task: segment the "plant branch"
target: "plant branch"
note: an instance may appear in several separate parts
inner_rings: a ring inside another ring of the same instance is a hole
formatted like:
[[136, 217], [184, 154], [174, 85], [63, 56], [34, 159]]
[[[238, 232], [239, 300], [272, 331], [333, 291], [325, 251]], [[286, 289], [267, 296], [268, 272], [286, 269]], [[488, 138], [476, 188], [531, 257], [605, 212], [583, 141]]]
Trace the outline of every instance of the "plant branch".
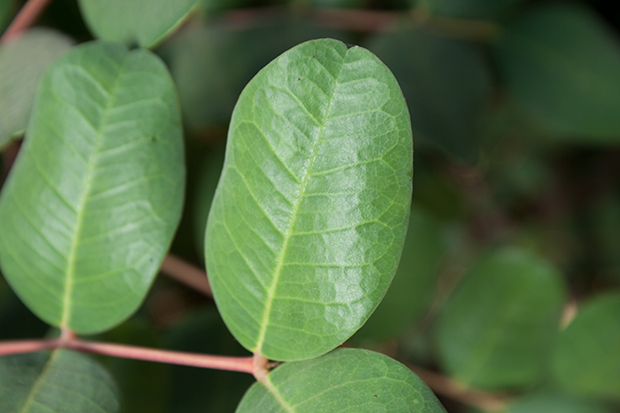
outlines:
[[207, 276], [206, 272], [172, 254], [168, 254], [162, 263], [160, 271], [170, 277], [212, 298], [212, 293]]
[[417, 366], [407, 365], [415, 373], [436, 393], [454, 400], [469, 406], [476, 407], [489, 412], [496, 412], [505, 411], [508, 399], [494, 394], [468, 388], [447, 377], [435, 372]]
[[11, 38], [20, 34], [34, 23], [52, 0], [28, 0], [26, 4], [24, 5], [0, 39], [0, 43], [4, 42]]
[[154, 349], [127, 345], [80, 340], [70, 336], [49, 340], [21, 340], [0, 342], [0, 356], [27, 353], [45, 350], [51, 350], [61, 348], [65, 348], [77, 351], [116, 357], [164, 363], [222, 370], [243, 372], [253, 374], [255, 370], [254, 357], [228, 357]]

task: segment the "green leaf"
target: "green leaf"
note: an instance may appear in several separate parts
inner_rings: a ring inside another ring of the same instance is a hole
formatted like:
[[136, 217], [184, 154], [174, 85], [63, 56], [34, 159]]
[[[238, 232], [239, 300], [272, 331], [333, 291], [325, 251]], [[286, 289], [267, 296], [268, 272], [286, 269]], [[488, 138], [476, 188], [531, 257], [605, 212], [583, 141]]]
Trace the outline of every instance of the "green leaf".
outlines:
[[35, 97], [35, 93], [41, 76], [54, 59], [70, 48], [73, 43], [71, 39], [54, 30], [39, 28], [35, 28], [26, 32], [15, 41], [2, 44], [0, 50], [0, 149], [13, 136], [23, 133], [27, 124]]
[[465, 1], [461, 0], [417, 0], [417, 6], [431, 14], [454, 18], [475, 19], [495, 19], [503, 16], [508, 12], [516, 8], [519, 4], [524, 2], [524, 0], [469, 0]]
[[400, 264], [391, 286], [383, 300], [366, 324], [354, 335], [353, 339], [381, 341], [398, 336], [407, 327], [417, 323], [426, 312], [434, 299], [439, 268], [439, 261], [445, 252], [446, 247], [443, 242], [440, 224], [429, 214], [422, 209], [414, 205], [412, 209], [406, 239]]
[[106, 370], [88, 356], [68, 350], [57, 350], [52, 352], [41, 352], [0, 357], [0, 411], [20, 413], [66, 412], [77, 413], [111, 413], [120, 411], [120, 404], [117, 389], [111, 377]]
[[151, 48], [171, 34], [177, 27], [183, 23], [197, 4], [197, 0], [108, 0], [104, 1], [94, 0], [78, 0], [85, 21], [95, 36], [102, 39], [122, 43], [129, 46], [137, 44], [142, 47]]
[[497, 389], [531, 385], [537, 382], [545, 371], [545, 364], [558, 325], [565, 294], [560, 274], [546, 262], [529, 253], [512, 249], [505, 249], [490, 254], [479, 262], [445, 304], [438, 322], [438, 351], [445, 370], [457, 380], [467, 385], [483, 388]]
[[593, 402], [588, 402], [577, 399], [549, 394], [537, 394], [523, 397], [513, 405], [509, 407], [506, 413], [611, 413], [611, 411]]
[[357, 47], [347, 49], [342, 42], [326, 39], [304, 43], [286, 52], [261, 71], [245, 88], [235, 108], [231, 122], [225, 164], [211, 209], [206, 232], [206, 261], [217, 305], [233, 335], [248, 349], [275, 360], [296, 360], [318, 356], [331, 350], [351, 336], [367, 319], [385, 294], [396, 269], [405, 237], [411, 194], [412, 166], [412, 143], [408, 112], [397, 82], [387, 68], [367, 50]]
[[559, 334], [552, 359], [554, 381], [564, 390], [582, 396], [620, 399], [620, 329], [620, 294], [616, 293], [598, 297], [583, 306], [569, 326]]
[[177, 101], [174, 86], [163, 63], [149, 51], [141, 50], [130, 51], [117, 44], [93, 42], [75, 48], [56, 61], [43, 76], [25, 142], [0, 196], [0, 263], [7, 281], [29, 308], [42, 319], [55, 326], [64, 326], [78, 333], [90, 333], [105, 330], [125, 319], [140, 305], [164, 257], [180, 216], [184, 186], [183, 147]]
[[453, 156], [472, 163], [478, 158], [477, 123], [490, 96], [491, 88], [491, 75], [482, 53], [474, 44], [464, 41], [438, 37], [423, 30], [409, 27], [402, 27], [394, 31], [378, 34], [369, 40], [368, 47], [391, 68], [402, 86], [411, 114], [413, 130], [417, 142], [437, 148]]
[[0, 2], [0, 31], [4, 30], [8, 24], [10, 19], [13, 14], [16, 5], [14, 0], [4, 0]]
[[257, 382], [248, 391], [237, 409], [237, 413], [264, 412], [296, 412], [300, 413], [349, 412], [363, 413], [368, 412], [429, 413], [445, 411], [431, 390], [410, 370], [398, 362], [382, 354], [360, 349], [338, 349], [326, 355], [311, 360], [285, 363], [269, 373], [265, 384]]
[[494, 55], [503, 81], [511, 96], [549, 129], [562, 137], [588, 142], [617, 142], [620, 135], [620, 118], [616, 109], [620, 106], [620, 49], [617, 36], [604, 22], [589, 9], [576, 2], [547, 2], [533, 8], [505, 28], [494, 45]]

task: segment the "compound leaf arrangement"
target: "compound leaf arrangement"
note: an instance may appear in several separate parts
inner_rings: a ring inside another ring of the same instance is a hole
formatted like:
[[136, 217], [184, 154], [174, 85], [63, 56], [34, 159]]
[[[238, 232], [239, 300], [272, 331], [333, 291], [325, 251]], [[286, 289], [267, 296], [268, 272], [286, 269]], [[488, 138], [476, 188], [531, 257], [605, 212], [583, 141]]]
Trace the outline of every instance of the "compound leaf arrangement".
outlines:
[[[409, 369], [384, 355], [364, 350], [334, 350], [363, 325], [384, 296], [396, 270], [406, 234], [412, 187], [412, 135], [407, 107], [396, 80], [387, 67], [367, 49], [346, 46], [337, 40], [311, 40], [287, 51], [259, 72], [243, 91], [233, 112], [222, 176], [213, 201], [205, 241], [205, 256], [217, 305], [229, 329], [245, 347], [263, 360], [290, 361], [271, 372], [264, 368], [237, 411], [343, 411], [348, 409], [435, 412], [445, 411], [431, 391]], [[40, 79], [23, 145], [0, 196], [0, 264], [5, 278], [22, 301], [42, 320], [61, 329], [60, 343], [77, 350], [75, 335], [107, 331], [131, 316], [142, 303], [167, 252], [181, 216], [185, 186], [184, 149], [178, 100], [173, 81], [161, 59], [143, 48], [131, 50], [121, 43], [150, 47], [183, 20], [195, 1], [148, 5], [165, 16], [134, 27], [135, 15], [146, 5], [138, 1], [101, 4], [85, 0], [79, 3], [94, 33], [104, 39], [75, 46], [51, 64]], [[34, 412], [42, 408], [89, 412], [118, 412], [118, 391], [106, 370], [88, 356], [58, 347], [50, 352], [18, 354], [1, 358], [2, 411]], [[321, 403], [312, 401], [321, 393]]]
[[204, 412], [275, 413], [388, 412], [453, 413], [620, 412], [620, 151], [620, 24], [601, 17], [604, 2], [497, 0], [261, 0], [77, 0], [1, 0], [0, 5], [0, 323], [0, 413], [200, 413]]

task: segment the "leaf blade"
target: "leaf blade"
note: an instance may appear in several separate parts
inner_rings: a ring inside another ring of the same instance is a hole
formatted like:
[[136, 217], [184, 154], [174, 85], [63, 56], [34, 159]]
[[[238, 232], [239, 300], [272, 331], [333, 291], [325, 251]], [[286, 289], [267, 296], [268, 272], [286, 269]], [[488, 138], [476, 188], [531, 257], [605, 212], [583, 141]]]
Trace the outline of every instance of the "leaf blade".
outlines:
[[396, 361], [382, 354], [360, 349], [338, 349], [328, 354], [312, 360], [285, 363], [268, 374], [266, 384], [256, 382], [248, 391], [237, 408], [236, 413], [242, 413], [258, 411], [311, 413], [348, 411], [365, 412], [383, 411], [388, 412], [399, 412], [440, 413], [445, 411], [430, 389], [410, 370]]
[[100, 365], [89, 357], [69, 350], [56, 350], [50, 353], [42, 352], [0, 357], [0, 411], [26, 413], [42, 411], [41, 406], [48, 410], [59, 411], [112, 413], [120, 411], [120, 402], [117, 388], [108, 372]]
[[128, 317], [139, 305], [152, 281], [170, 242], [180, 216], [184, 182], [183, 159], [180, 120], [174, 87], [162, 62], [148, 51], [140, 50], [130, 52], [122, 46], [110, 43], [94, 42], [73, 49], [54, 64], [43, 77], [28, 136], [0, 197], [0, 224], [2, 228], [0, 262], [8, 282], [30, 309], [46, 322], [82, 333], [92, 333], [106, 329]]
[[[374, 55], [361, 48], [347, 49], [344, 44], [333, 40], [319, 40], [304, 43], [286, 52], [260, 72], [244, 90], [233, 114], [225, 163], [207, 225], [205, 254], [216, 302], [228, 327], [244, 346], [269, 358], [287, 360], [317, 356], [334, 348], [357, 330], [380, 301], [394, 273], [403, 244], [411, 194], [412, 158], [411, 132], [407, 110], [398, 85], [389, 71]], [[361, 201], [374, 202], [364, 210]], [[387, 125], [378, 131], [375, 125]]]

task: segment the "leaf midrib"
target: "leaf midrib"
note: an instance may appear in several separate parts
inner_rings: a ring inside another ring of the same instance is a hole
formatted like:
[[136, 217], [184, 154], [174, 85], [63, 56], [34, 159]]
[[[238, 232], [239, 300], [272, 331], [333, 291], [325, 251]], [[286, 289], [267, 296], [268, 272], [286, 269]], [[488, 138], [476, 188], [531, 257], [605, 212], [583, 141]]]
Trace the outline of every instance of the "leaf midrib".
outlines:
[[261, 322], [259, 334], [255, 348], [255, 352], [260, 353], [264, 342], [270, 316], [271, 308], [275, 293], [282, 270], [284, 258], [287, 250], [289, 241], [292, 235], [294, 226], [301, 201], [304, 197], [305, 189], [317, 154], [317, 150], [320, 144], [328, 117], [331, 111], [331, 107], [341, 73], [346, 61], [345, 61], [348, 50], [344, 54], [339, 74], [334, 77], [334, 90], [329, 100], [325, 113], [326, 114], [320, 127], [317, 139], [312, 148], [312, 154], [310, 158], [309, 164], [300, 186], [299, 195], [295, 203], [291, 220], [286, 232], [283, 244], [280, 253], [277, 258], [278, 263], [274, 272], [274, 276], [268, 291], [267, 296], [264, 314]]
[[25, 402], [20, 410], [20, 413], [25, 413], [30, 411], [29, 407], [34, 401], [35, 403], [35, 398], [44, 382], [46, 377], [51, 369], [55, 359], [59, 353], [59, 350], [56, 350], [51, 353], [49, 358], [40, 373], [38, 377], [33, 385]]
[[120, 81], [127, 56], [125, 56], [122, 62], [119, 66], [117, 76], [108, 94], [108, 100], [101, 121], [97, 130], [97, 136], [95, 146], [88, 164], [88, 168], [81, 198], [78, 204], [75, 229], [69, 254], [67, 261], [67, 267], [65, 289], [62, 302], [63, 306], [63, 313], [60, 325], [68, 328], [72, 312], [70, 304], [74, 285], [77, 250], [84, 220], [84, 214], [85, 206], [88, 201], [93, 181], [93, 175], [99, 151], [100, 151], [103, 139], [103, 129], [106, 124], [108, 116], [113, 105], [114, 93]]

